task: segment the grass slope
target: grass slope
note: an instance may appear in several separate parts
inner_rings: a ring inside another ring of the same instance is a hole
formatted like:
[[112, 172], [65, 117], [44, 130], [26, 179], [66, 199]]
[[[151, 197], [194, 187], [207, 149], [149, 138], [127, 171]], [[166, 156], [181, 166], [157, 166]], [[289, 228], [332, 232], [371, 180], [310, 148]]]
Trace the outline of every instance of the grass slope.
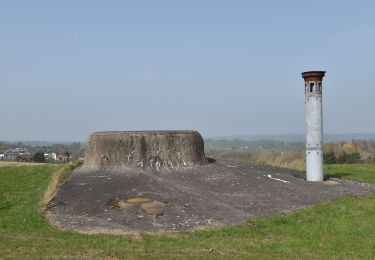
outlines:
[[332, 164], [330, 165], [326, 165], [324, 169], [325, 173], [328, 177], [342, 178], [359, 181], [363, 182], [374, 183], [375, 183], [375, 165], [373, 164]]
[[[61, 170], [62, 166], [47, 165], [31, 167], [8, 167], [0, 168], [0, 258], [37, 259], [63, 258], [74, 259], [97, 259], [101, 258], [116, 259], [158, 259], [199, 258], [210, 259], [251, 258], [255, 259], [262, 258], [357, 258], [372, 259], [375, 254], [375, 197], [345, 199], [340, 201], [325, 203], [308, 210], [292, 213], [286, 216], [275, 217], [253, 220], [245, 225], [208, 231], [203, 231], [188, 233], [180, 233], [174, 236], [160, 236], [142, 235], [140, 240], [136, 240], [128, 236], [96, 235], [84, 235], [71, 232], [61, 231], [46, 224], [41, 209], [40, 203], [55, 172]], [[341, 175], [341, 177], [348, 177], [360, 179], [365, 178], [370, 182], [375, 182], [375, 173], [367, 176], [367, 172], [358, 170], [354, 166], [351, 170], [347, 168], [345, 172], [352, 175]], [[344, 173], [342, 169], [338, 167], [336, 174]], [[335, 168], [331, 168], [329, 174], [335, 174]], [[375, 166], [370, 166], [373, 171]]]

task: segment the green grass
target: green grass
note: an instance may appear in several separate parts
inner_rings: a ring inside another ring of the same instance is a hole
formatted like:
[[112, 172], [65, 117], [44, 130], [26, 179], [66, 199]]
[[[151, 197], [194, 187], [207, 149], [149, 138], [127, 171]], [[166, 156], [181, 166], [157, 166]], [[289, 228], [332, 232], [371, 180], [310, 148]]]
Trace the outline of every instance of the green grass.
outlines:
[[373, 183], [375, 183], [375, 165], [373, 164], [333, 164], [329, 165], [326, 165], [324, 169], [326, 175], [329, 177], [343, 178], [353, 180], [364, 182]]
[[[35, 259], [65, 258], [70, 259], [141, 259], [174, 259], [182, 258], [227, 259], [238, 258], [267, 259], [280, 258], [284, 259], [295, 258], [304, 258], [313, 259], [330, 258], [373, 259], [375, 255], [375, 196], [363, 198], [352, 198], [334, 202], [324, 203], [308, 210], [295, 212], [285, 216], [266, 218], [251, 221], [246, 225], [207, 231], [179, 233], [175, 236], [160, 236], [142, 235], [142, 240], [135, 240], [128, 236], [96, 235], [84, 235], [72, 232], [61, 231], [47, 224], [40, 209], [40, 202], [54, 173], [63, 166], [46, 165], [31, 167], [8, 167], [0, 168], [0, 258]], [[375, 181], [375, 175], [353, 165], [354, 168], [329, 168], [330, 174], [339, 174], [344, 178], [350, 177], [362, 180]], [[374, 172], [375, 166], [368, 166]], [[351, 175], [341, 175], [346, 173]]]

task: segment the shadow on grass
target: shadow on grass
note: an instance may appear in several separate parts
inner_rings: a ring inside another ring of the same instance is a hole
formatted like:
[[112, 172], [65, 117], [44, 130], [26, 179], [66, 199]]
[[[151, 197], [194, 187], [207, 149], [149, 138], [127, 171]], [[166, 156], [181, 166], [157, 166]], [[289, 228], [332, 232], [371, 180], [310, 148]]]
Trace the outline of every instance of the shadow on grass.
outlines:
[[335, 178], [339, 178], [341, 179], [347, 177], [355, 175], [351, 173], [342, 173], [338, 172], [336, 173], [327, 173], [326, 176], [328, 177]]
[[[325, 173], [324, 180], [330, 180], [328, 179], [332, 178], [344, 179], [350, 176], [354, 176], [356, 174], [350, 173], [343, 173], [338, 172], [334, 173]], [[290, 171], [290, 174], [294, 176], [295, 177], [305, 180], [306, 180], [306, 173], [304, 172], [294, 171]]]

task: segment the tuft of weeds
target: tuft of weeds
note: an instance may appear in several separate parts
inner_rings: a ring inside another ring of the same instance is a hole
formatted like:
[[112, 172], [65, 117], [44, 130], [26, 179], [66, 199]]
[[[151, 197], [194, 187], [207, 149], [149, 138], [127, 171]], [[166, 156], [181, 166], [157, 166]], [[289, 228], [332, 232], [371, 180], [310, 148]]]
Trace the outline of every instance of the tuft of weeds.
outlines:
[[58, 169], [51, 174], [50, 180], [47, 188], [40, 203], [41, 203], [41, 207], [42, 211], [45, 211], [49, 202], [51, 201], [56, 194], [59, 189], [69, 178], [71, 171], [82, 164], [82, 162], [80, 161], [75, 161], [67, 164], [62, 167], [58, 167]]

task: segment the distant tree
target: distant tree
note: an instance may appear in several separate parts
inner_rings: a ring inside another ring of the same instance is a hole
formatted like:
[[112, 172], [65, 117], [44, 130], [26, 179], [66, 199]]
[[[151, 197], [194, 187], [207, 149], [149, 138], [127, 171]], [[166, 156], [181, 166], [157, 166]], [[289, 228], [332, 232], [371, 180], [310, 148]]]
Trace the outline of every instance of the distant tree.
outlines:
[[4, 151], [8, 149], [9, 149], [9, 145], [8, 145], [5, 143], [4, 142], [0, 142], [0, 151]]
[[368, 141], [368, 147], [371, 152], [375, 152], [375, 141], [372, 139]]
[[370, 148], [368, 140], [362, 140], [361, 145], [361, 150], [365, 152], [370, 152]]
[[358, 153], [358, 151], [356, 147], [352, 144], [348, 143], [345, 143], [342, 147], [342, 152], [346, 153], [347, 154]]
[[345, 163], [351, 164], [353, 163], [357, 163], [361, 162], [361, 158], [360, 153], [356, 152], [357, 153], [351, 153], [346, 155], [346, 159]]
[[81, 144], [79, 142], [76, 142], [72, 143], [69, 147], [70, 157], [76, 159], [80, 158], [81, 156]]
[[352, 142], [351, 143], [353, 147], [357, 150], [358, 150], [358, 140], [357, 140], [354, 138], [352, 138]]
[[337, 160], [338, 163], [350, 163], [348, 164], [355, 163], [359, 163], [360, 161], [360, 154], [357, 152], [351, 153], [341, 152]]
[[335, 152], [331, 151], [327, 151], [329, 152], [325, 152], [323, 155], [323, 157], [324, 163], [329, 164], [335, 164], [336, 162], [336, 157]]
[[65, 157], [64, 161], [66, 162], [70, 160], [71, 154], [70, 153], [66, 151], [66, 152], [63, 153], [63, 154]]
[[62, 154], [66, 151], [66, 147], [62, 144], [53, 144], [51, 148], [51, 150], [57, 154]]
[[44, 155], [44, 153], [42, 152], [36, 152], [33, 157], [33, 162], [44, 162], [46, 161]]

